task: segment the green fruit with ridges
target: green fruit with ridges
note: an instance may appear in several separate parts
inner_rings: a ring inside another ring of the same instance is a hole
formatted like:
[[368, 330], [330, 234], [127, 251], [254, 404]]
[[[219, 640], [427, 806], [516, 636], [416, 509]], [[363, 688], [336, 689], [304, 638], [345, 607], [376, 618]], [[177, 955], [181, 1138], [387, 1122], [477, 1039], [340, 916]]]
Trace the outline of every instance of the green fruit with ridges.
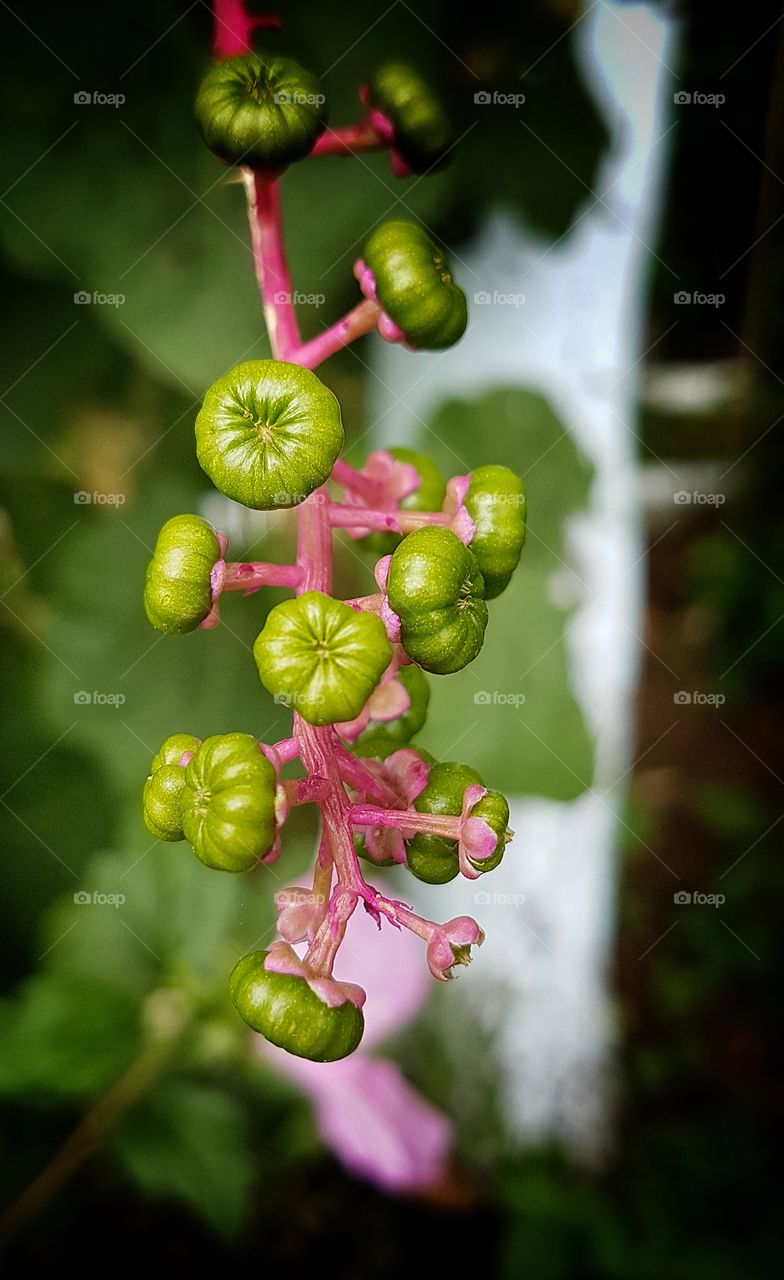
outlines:
[[[441, 762], [431, 767], [427, 785], [413, 803], [417, 812], [454, 816], [461, 815], [465, 788], [474, 785], [483, 785], [480, 776], [469, 766], [451, 762]], [[406, 842], [408, 867], [415, 877], [427, 883], [441, 884], [453, 880], [459, 871], [458, 848], [456, 840], [418, 832], [412, 839]]]
[[308, 155], [327, 120], [325, 99], [319, 79], [291, 59], [249, 54], [217, 61], [202, 78], [195, 103], [196, 120], [204, 141], [213, 153], [227, 162], [252, 168], [277, 170]]
[[166, 522], [159, 532], [152, 558], [147, 567], [144, 594], [144, 605], [148, 619], [155, 628], [169, 634], [182, 634], [195, 630], [212, 610], [211, 574], [215, 564], [221, 557], [220, 543], [212, 527], [199, 516], [188, 514], [173, 517]]
[[243, 957], [234, 968], [230, 977], [230, 989], [233, 1002], [239, 1014], [249, 1026], [273, 1044], [299, 1057], [318, 1062], [331, 1062], [344, 1058], [354, 1051], [360, 1043], [364, 1029], [364, 1018], [361, 1010], [351, 1001], [332, 1007], [324, 1003], [303, 977], [292, 974], [270, 972], [263, 967], [267, 951], [256, 951]]
[[183, 755], [187, 752], [194, 753], [200, 744], [200, 740], [194, 736], [186, 733], [180, 733], [171, 735], [165, 739], [158, 751], [153, 758], [150, 768], [151, 776], [163, 765], [175, 765], [179, 763]]
[[441, 527], [429, 526], [408, 535], [392, 555], [387, 583], [388, 602], [401, 621], [401, 641], [408, 656], [426, 670], [438, 674], [449, 674], [464, 667], [476, 657], [482, 647], [487, 621], [487, 609], [483, 596], [483, 579], [474, 555], [454, 533]]
[[373, 231], [364, 248], [363, 259], [373, 276], [377, 298], [385, 312], [405, 335], [407, 342], [414, 348], [436, 350], [450, 347], [462, 337], [467, 323], [467, 306], [464, 293], [454, 281], [446, 257], [419, 225], [405, 220], [392, 220], [382, 224]]
[[413, 173], [422, 173], [435, 170], [443, 164], [453, 142], [453, 134], [449, 118], [441, 102], [424, 79], [414, 68], [402, 63], [389, 63], [379, 68], [368, 85], [368, 104], [383, 112], [394, 128], [394, 147]]
[[393, 745], [393, 749], [398, 749], [408, 743], [422, 728], [425, 723], [430, 696], [430, 691], [427, 679], [416, 664], [400, 667], [394, 679], [406, 690], [410, 700], [409, 707], [402, 715], [392, 721], [376, 721], [371, 718], [365, 730], [359, 735], [354, 747], [366, 740], [387, 741]]
[[202, 862], [212, 868], [235, 872], [246, 871], [271, 849], [275, 836], [275, 797], [277, 781], [274, 768], [261, 752], [254, 738], [245, 732], [206, 737], [185, 769], [185, 789], [183, 793], [183, 827], [185, 836]]
[[470, 545], [484, 579], [486, 600], [498, 596], [507, 586], [520, 559], [526, 532], [526, 503], [523, 483], [519, 477], [508, 468], [498, 465], [486, 465], [472, 471], [465, 504], [476, 526], [476, 533]]
[[310, 724], [323, 725], [352, 720], [358, 715], [391, 660], [392, 652], [383, 624], [376, 615], [355, 610], [341, 601], [320, 592], [306, 592], [295, 599], [285, 601], [271, 609], [253, 650], [262, 683], [275, 698], [291, 706]]
[[257, 360], [238, 364], [208, 390], [196, 421], [197, 456], [200, 465], [218, 489], [226, 496], [250, 508], [262, 510], [295, 506], [326, 481], [342, 448], [344, 437], [340, 409], [336, 398], [314, 373], [293, 363], [271, 360]]
[[500, 792], [488, 790], [472, 809], [470, 817], [484, 820], [497, 836], [497, 842], [494, 852], [487, 858], [475, 861], [469, 858], [475, 869], [484, 873], [494, 870], [501, 863], [507, 841], [507, 834], [509, 818], [509, 807], [506, 799]]
[[179, 841], [184, 840], [182, 802], [185, 785], [185, 771], [178, 764], [162, 764], [145, 782], [143, 794], [143, 812], [145, 824], [152, 835], [161, 840], [168, 841]]

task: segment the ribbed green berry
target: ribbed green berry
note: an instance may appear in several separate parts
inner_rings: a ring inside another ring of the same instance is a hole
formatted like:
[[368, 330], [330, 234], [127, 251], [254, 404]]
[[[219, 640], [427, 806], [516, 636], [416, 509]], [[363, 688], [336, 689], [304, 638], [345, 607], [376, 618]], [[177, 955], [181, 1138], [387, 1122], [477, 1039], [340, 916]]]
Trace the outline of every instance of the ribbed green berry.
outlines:
[[422, 173], [435, 169], [442, 164], [453, 142], [452, 128], [444, 107], [429, 85], [415, 69], [403, 63], [389, 63], [381, 67], [374, 75], [368, 87], [369, 104], [384, 113], [394, 127], [394, 146], [413, 172]]
[[295, 506], [326, 481], [342, 448], [344, 437], [339, 404], [332, 393], [314, 373], [296, 364], [272, 360], [256, 360], [238, 364], [208, 390], [196, 421], [197, 458], [201, 466], [222, 494], [256, 510]]
[[319, 592], [306, 592], [295, 599], [285, 601], [272, 609], [254, 645], [254, 655], [262, 683], [275, 698], [294, 708], [311, 724], [322, 725], [351, 720], [358, 715], [391, 660], [392, 651], [383, 625], [377, 615], [356, 611], [341, 601]]
[[379, 304], [404, 334], [411, 347], [423, 349], [441, 349], [449, 347], [461, 338], [467, 325], [467, 306], [464, 293], [454, 281], [445, 256], [418, 224], [404, 220], [391, 220], [380, 225], [373, 231], [364, 248], [363, 260], [372, 273]]
[[201, 861], [212, 868], [236, 872], [247, 870], [271, 849], [275, 836], [275, 806], [276, 776], [274, 768], [260, 751], [254, 737], [243, 732], [206, 737], [185, 769], [185, 788], [182, 799], [184, 835]]
[[[440, 762], [431, 767], [427, 785], [413, 803], [417, 812], [456, 816], [461, 814], [465, 789], [472, 785], [483, 785], [480, 776], [471, 767], [452, 762]], [[408, 867], [415, 877], [427, 883], [442, 884], [454, 879], [459, 870], [457, 842], [440, 836], [418, 833], [406, 843]]]
[[164, 524], [159, 533], [152, 558], [147, 567], [144, 594], [144, 605], [148, 619], [156, 629], [171, 634], [182, 634], [196, 629], [212, 610], [211, 572], [221, 555], [218, 538], [209, 524], [199, 516], [188, 514], [173, 517]]
[[364, 1029], [364, 1018], [361, 1010], [350, 1000], [332, 1008], [321, 1000], [304, 978], [293, 974], [270, 972], [263, 967], [267, 951], [257, 951], [244, 956], [235, 966], [230, 977], [230, 989], [233, 1002], [239, 1014], [247, 1024], [273, 1044], [296, 1056], [318, 1062], [329, 1062], [341, 1059], [352, 1053], [360, 1043]]
[[[434, 512], [440, 510], [446, 493], [445, 484], [440, 472], [433, 461], [425, 455], [409, 448], [395, 446], [386, 451], [398, 461], [414, 466], [419, 476], [419, 486], [398, 504], [401, 510]], [[392, 553], [401, 540], [401, 535], [393, 533], [372, 532], [360, 540], [361, 546], [379, 556]]]
[[143, 793], [143, 812], [145, 824], [152, 835], [161, 840], [168, 841], [180, 841], [184, 839], [182, 802], [185, 785], [185, 770], [176, 763], [162, 764], [146, 780]]
[[178, 764], [182, 757], [187, 752], [194, 753], [200, 744], [200, 740], [194, 736], [186, 733], [177, 733], [166, 738], [152, 760], [149, 773], [154, 774], [160, 766]]
[[485, 465], [472, 471], [465, 504], [476, 525], [476, 533], [470, 544], [484, 579], [486, 600], [498, 596], [508, 584], [519, 561], [526, 535], [526, 503], [523, 482], [513, 471], [501, 465]]
[[249, 54], [222, 60], [214, 64], [203, 77], [195, 103], [195, 114], [199, 129], [208, 147], [224, 161], [257, 169], [278, 169], [307, 155], [324, 127], [327, 117], [326, 102], [320, 82], [315, 76], [288, 58]]
[[393, 744], [393, 749], [398, 749], [408, 743], [422, 728], [425, 723], [430, 696], [430, 689], [426, 678], [418, 666], [411, 664], [400, 668], [397, 673], [395, 679], [407, 692], [410, 702], [409, 708], [400, 716], [390, 721], [376, 721], [371, 718], [365, 730], [358, 737], [355, 747], [367, 740], [384, 740]]
[[476, 861], [470, 860], [475, 868], [484, 873], [495, 869], [502, 860], [508, 837], [509, 807], [506, 799], [500, 792], [488, 790], [486, 794], [471, 810], [471, 817], [481, 819], [489, 825], [496, 835], [497, 839], [496, 848], [490, 857]]
[[388, 602], [401, 621], [401, 640], [406, 653], [425, 670], [438, 674], [448, 674], [461, 669], [476, 657], [482, 646], [487, 620], [487, 610], [483, 596], [483, 580], [474, 556], [455, 534], [441, 527], [429, 526], [407, 535], [392, 555], [387, 583]]

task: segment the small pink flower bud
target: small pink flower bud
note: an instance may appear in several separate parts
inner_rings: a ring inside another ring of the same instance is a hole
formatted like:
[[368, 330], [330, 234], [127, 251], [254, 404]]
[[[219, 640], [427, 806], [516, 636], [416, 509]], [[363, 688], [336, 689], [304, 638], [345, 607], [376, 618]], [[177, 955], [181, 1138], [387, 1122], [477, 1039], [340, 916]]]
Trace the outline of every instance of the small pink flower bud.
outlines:
[[427, 962], [433, 977], [442, 981], [448, 981], [454, 977], [452, 970], [455, 965], [468, 965], [471, 961], [471, 946], [481, 945], [484, 940], [484, 933], [476, 921], [466, 915], [453, 919], [436, 928], [431, 936], [427, 949]]

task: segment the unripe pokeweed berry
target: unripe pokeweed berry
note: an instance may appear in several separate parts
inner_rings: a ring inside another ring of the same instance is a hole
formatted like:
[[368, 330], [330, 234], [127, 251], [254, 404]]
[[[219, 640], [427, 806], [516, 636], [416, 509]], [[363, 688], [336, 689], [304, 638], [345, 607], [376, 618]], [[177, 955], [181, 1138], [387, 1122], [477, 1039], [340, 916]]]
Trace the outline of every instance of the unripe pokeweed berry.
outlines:
[[230, 989], [233, 1002], [239, 1014], [247, 1024], [273, 1044], [299, 1057], [319, 1062], [335, 1061], [346, 1057], [356, 1049], [361, 1040], [364, 1028], [364, 1019], [361, 1009], [350, 1000], [335, 1006], [327, 1005], [309, 985], [305, 978], [292, 974], [268, 971], [263, 967], [268, 951], [257, 951], [244, 956], [235, 966], [230, 977]]
[[[426, 455], [405, 447], [391, 447], [387, 451], [395, 460], [414, 466], [419, 476], [419, 485], [413, 492], [400, 501], [399, 506], [400, 510], [433, 512], [440, 510], [447, 489], [440, 472], [433, 461]], [[374, 532], [361, 539], [360, 546], [380, 556], [391, 554], [402, 538], [400, 534]]]
[[374, 75], [368, 87], [368, 104], [383, 112], [393, 126], [395, 149], [413, 172], [422, 173], [436, 169], [443, 163], [453, 141], [451, 125], [444, 107], [429, 85], [415, 69], [402, 63], [389, 63], [381, 67]]
[[260, 751], [254, 738], [245, 732], [206, 737], [185, 769], [185, 787], [182, 798], [184, 835], [201, 861], [212, 868], [236, 872], [247, 870], [271, 849], [275, 835], [275, 806], [276, 776], [274, 768]]
[[467, 322], [467, 305], [464, 293], [454, 281], [445, 256], [420, 226], [405, 220], [392, 220], [382, 224], [373, 231], [364, 248], [363, 259], [373, 276], [377, 298], [383, 309], [404, 334], [410, 346], [422, 349], [442, 349], [452, 346], [464, 333]]
[[[417, 812], [456, 816], [461, 814], [465, 789], [472, 785], [483, 785], [480, 776], [469, 766], [451, 762], [441, 762], [431, 767], [427, 785], [413, 803]], [[427, 883], [441, 884], [453, 880], [459, 871], [457, 841], [423, 833], [418, 833], [406, 843], [408, 867], [415, 877]]]
[[519, 561], [525, 539], [526, 527], [526, 503], [523, 483], [519, 477], [508, 468], [498, 465], [486, 465], [473, 470], [464, 503], [476, 525], [476, 532], [470, 544], [483, 576], [486, 599], [495, 598], [506, 588]]
[[207, 72], [202, 80], [195, 103], [195, 114], [199, 129], [208, 147], [223, 160], [257, 169], [278, 169], [307, 155], [327, 122], [326, 102], [319, 79], [291, 59], [250, 54], [216, 62]]
[[152, 835], [161, 840], [168, 841], [180, 841], [184, 839], [182, 802], [185, 785], [185, 770], [176, 763], [167, 763], [159, 766], [146, 780], [143, 793], [143, 812], [145, 824]]
[[497, 837], [497, 844], [491, 856], [475, 861], [470, 859], [475, 869], [484, 873], [495, 869], [501, 863], [508, 837], [509, 807], [506, 799], [500, 792], [488, 790], [485, 795], [471, 808], [471, 817], [481, 819], [489, 825]]
[[474, 556], [455, 534], [441, 527], [429, 526], [407, 535], [392, 555], [387, 582], [387, 590], [390, 606], [401, 620], [401, 640], [406, 653], [425, 670], [438, 674], [447, 674], [460, 670], [476, 657], [482, 646], [488, 616], [483, 597], [483, 580]]
[[358, 745], [369, 740], [390, 742], [393, 750], [407, 743], [421, 730], [425, 722], [430, 696], [430, 690], [426, 677], [415, 663], [399, 668], [395, 680], [404, 687], [409, 697], [409, 707], [402, 715], [391, 721], [376, 721], [371, 718], [366, 728], [357, 739]]
[[216, 534], [209, 524], [197, 515], [188, 514], [173, 517], [164, 524], [159, 533], [152, 558], [147, 567], [144, 594], [144, 605], [148, 619], [156, 629], [171, 634], [182, 634], [196, 629], [212, 610], [211, 574], [215, 564], [221, 557], [220, 545]]
[[200, 739], [190, 734], [184, 733], [177, 733], [166, 738], [151, 762], [150, 773], [154, 774], [162, 765], [177, 765], [186, 753], [194, 753], [200, 744]]
[[343, 445], [344, 436], [339, 405], [334, 395], [314, 373], [296, 364], [273, 360], [246, 361], [234, 367], [208, 390], [196, 421], [197, 458], [202, 468], [223, 494], [251, 508], [260, 510], [295, 506], [321, 485], [328, 477]]
[[306, 592], [295, 599], [285, 601], [272, 609], [254, 645], [254, 655], [262, 683], [273, 696], [293, 707], [311, 724], [322, 725], [351, 720], [358, 715], [391, 660], [392, 652], [383, 624], [376, 615], [356, 611], [341, 601], [320, 592]]

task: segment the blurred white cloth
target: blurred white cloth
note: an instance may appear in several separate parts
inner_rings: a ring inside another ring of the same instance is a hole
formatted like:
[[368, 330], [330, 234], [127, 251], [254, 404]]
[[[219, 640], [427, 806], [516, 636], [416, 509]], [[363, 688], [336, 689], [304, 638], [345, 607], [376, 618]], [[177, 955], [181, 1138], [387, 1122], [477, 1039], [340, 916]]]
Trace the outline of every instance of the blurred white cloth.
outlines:
[[447, 396], [473, 396], [499, 385], [524, 385], [544, 394], [595, 469], [587, 511], [572, 520], [566, 536], [580, 594], [578, 612], [566, 638], [573, 690], [596, 742], [594, 788], [571, 804], [520, 798], [511, 804], [516, 850], [492, 876], [493, 909], [473, 906], [476, 888], [461, 880], [439, 890], [439, 916], [473, 913], [487, 924], [488, 938], [460, 989], [499, 1039], [506, 1123], [521, 1140], [560, 1139], [585, 1159], [599, 1159], [611, 1135], [612, 1003], [608, 972], [614, 938], [615, 852], [630, 756], [633, 702], [639, 657], [643, 572], [635, 461], [635, 405], [643, 352], [645, 282], [650, 272], [672, 100], [673, 29], [648, 7], [598, 3], [589, 8], [574, 32], [587, 78], [614, 137], [595, 186], [572, 230], [554, 247], [522, 232], [518, 223], [499, 215], [489, 220], [477, 242], [461, 251], [460, 278], [467, 290], [525, 294], [525, 305], [474, 307], [468, 334], [459, 347], [440, 356], [416, 358], [414, 377], [409, 353], [378, 344], [374, 367], [394, 397], [372, 378], [369, 394], [385, 440], [410, 430], [412, 412], [423, 420]]

